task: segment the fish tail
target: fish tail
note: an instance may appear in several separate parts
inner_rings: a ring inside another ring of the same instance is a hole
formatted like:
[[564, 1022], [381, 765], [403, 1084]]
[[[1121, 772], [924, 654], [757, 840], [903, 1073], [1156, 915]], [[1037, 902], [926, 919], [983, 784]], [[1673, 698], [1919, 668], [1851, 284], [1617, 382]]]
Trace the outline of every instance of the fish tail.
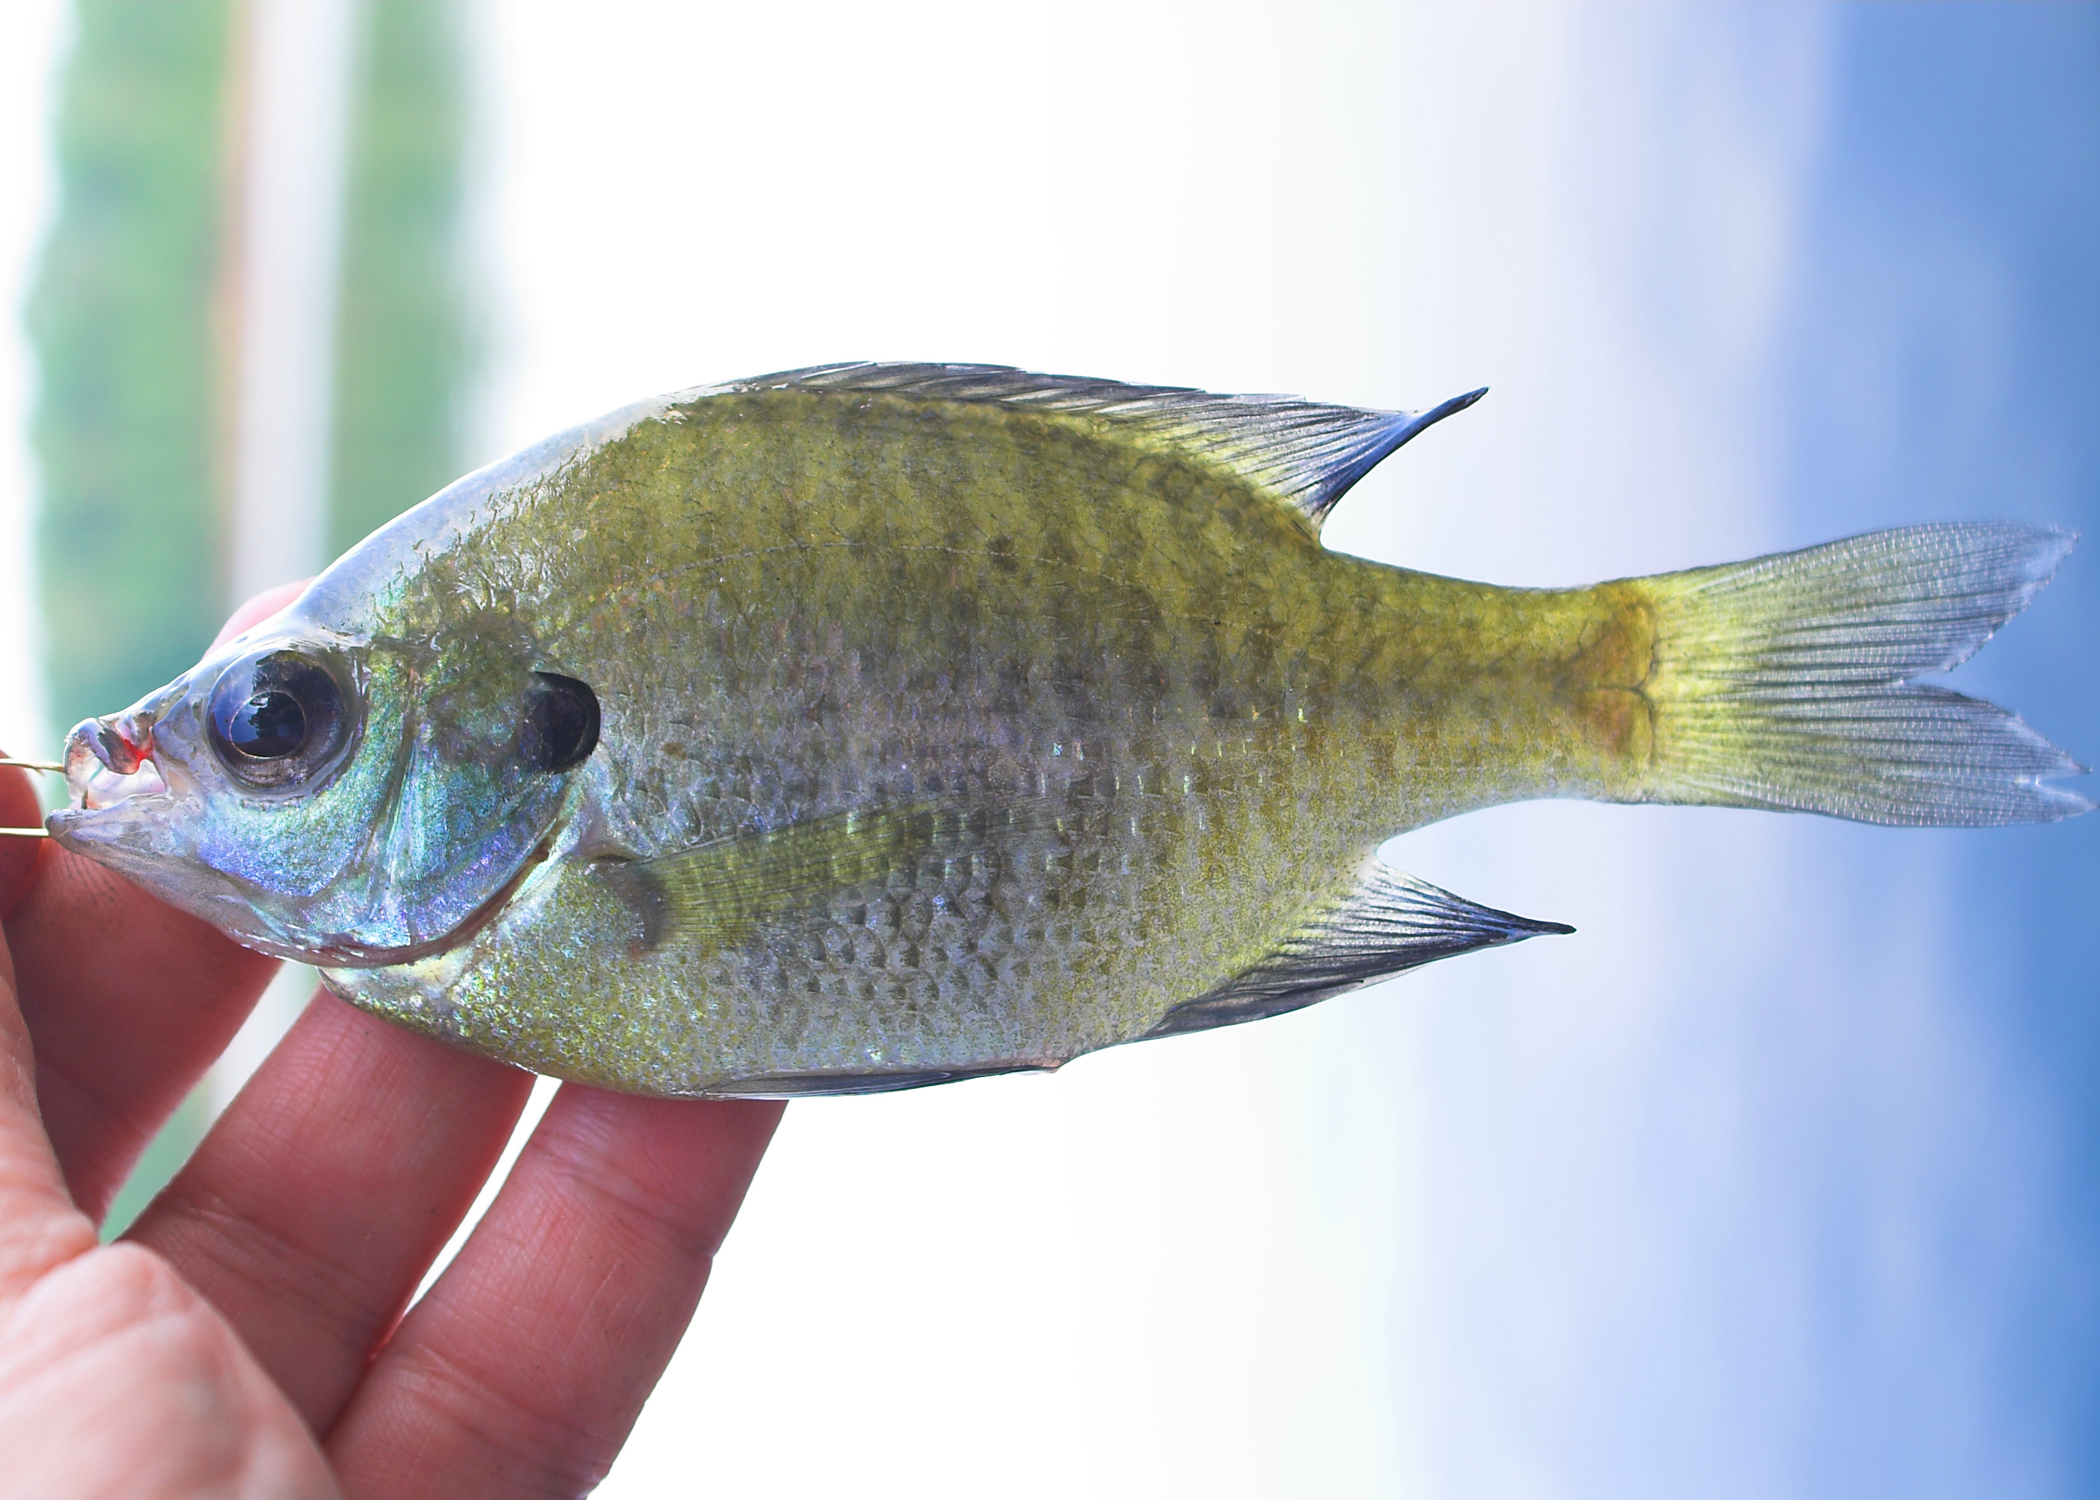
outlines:
[[2093, 802], [2048, 780], [2086, 769], [2007, 710], [1916, 679], [1963, 663], [2046, 584], [2076, 539], [2066, 531], [2010, 523], [1926, 524], [1872, 533], [1804, 550], [1638, 581], [1651, 611], [1653, 662], [1641, 691], [1651, 719], [1645, 769], [1626, 790], [1637, 800], [1810, 811], [1879, 824], [1983, 826], [2053, 821], [2088, 811]]

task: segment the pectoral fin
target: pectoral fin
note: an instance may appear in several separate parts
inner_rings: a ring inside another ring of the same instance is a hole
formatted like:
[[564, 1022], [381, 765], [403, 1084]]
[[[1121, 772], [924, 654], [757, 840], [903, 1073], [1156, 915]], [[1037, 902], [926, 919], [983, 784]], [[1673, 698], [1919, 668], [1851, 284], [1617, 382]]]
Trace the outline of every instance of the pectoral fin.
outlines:
[[595, 872], [640, 918], [640, 947], [645, 950], [674, 946], [714, 952], [733, 947], [792, 912], [856, 887], [879, 884], [895, 873], [909, 873], [925, 855], [942, 852], [961, 858], [982, 841], [984, 816], [926, 803], [848, 810], [814, 818], [773, 831], [742, 834], [655, 859], [600, 862]]
[[1544, 934], [1569, 934], [1575, 929], [1564, 924], [1536, 921], [1482, 906], [1373, 861], [1354, 890], [1344, 899], [1324, 909], [1237, 976], [1199, 998], [1176, 1007], [1148, 1034], [1154, 1037], [1199, 1030], [1280, 1014], [1443, 958]]

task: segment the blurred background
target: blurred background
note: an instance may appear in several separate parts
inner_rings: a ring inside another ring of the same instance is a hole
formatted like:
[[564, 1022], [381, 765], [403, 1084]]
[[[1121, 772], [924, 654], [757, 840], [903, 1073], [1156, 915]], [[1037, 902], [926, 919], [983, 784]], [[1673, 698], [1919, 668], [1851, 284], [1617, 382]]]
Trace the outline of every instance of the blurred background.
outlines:
[[[2100, 9], [2084, 6], [590, 6], [270, 0], [173, 5], [21, 0], [0, 70], [0, 744], [44, 754], [70, 721], [124, 705], [193, 661], [239, 597], [304, 572], [459, 472], [580, 419], [659, 390], [831, 359], [944, 358], [1415, 409], [1483, 383], [1493, 394], [1360, 484], [1325, 533], [1336, 548], [1443, 572], [1544, 586], [1714, 562], [1914, 520], [2007, 516], [2094, 529], [2100, 495]], [[2100, 1494], [2100, 817], [2042, 830], [1896, 832], [1738, 812], [1535, 804], [1472, 816], [1395, 841], [1386, 857], [1441, 886], [1581, 931], [1455, 962], [1275, 1021], [1082, 1059], [1060, 1075], [793, 1106], [675, 1364], [602, 1493], [1598, 1496]], [[2073, 752], [2100, 756], [2100, 563], [2089, 547], [1956, 684], [2009, 702]], [[112, 1231], [166, 1178], [310, 988], [289, 974], [139, 1170]]]

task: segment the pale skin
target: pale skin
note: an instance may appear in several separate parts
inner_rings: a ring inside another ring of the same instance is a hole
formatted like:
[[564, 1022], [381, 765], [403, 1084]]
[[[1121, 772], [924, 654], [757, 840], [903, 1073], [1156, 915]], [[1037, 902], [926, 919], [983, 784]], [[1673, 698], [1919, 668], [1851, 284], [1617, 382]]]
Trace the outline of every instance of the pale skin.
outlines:
[[[408, 1299], [492, 1170], [530, 1091], [530, 1075], [394, 1028], [322, 993], [218, 1122], [185, 1169], [120, 1242], [99, 1246], [95, 1227], [141, 1149], [239, 1027], [274, 966], [94, 864], [39, 841], [0, 839], [0, 1454], [0, 1496], [247, 1497], [578, 1495], [603, 1478], [677, 1343], [782, 1110], [774, 1102], [645, 1100], [568, 1084], [560, 1090], [484, 1219], [427, 1295], [403, 1316]], [[0, 770], [0, 826], [30, 826], [41, 817], [24, 772]], [[227, 625], [233, 634], [290, 602], [299, 584], [250, 602]]]

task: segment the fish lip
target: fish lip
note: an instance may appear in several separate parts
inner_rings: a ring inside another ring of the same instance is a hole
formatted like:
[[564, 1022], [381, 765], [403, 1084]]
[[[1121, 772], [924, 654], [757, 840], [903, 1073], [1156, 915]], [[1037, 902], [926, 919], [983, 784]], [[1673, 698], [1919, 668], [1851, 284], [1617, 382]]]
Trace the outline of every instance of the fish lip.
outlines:
[[88, 821], [84, 815], [115, 813], [170, 805], [175, 795], [152, 735], [157, 716], [135, 709], [113, 717], [85, 719], [68, 734], [62, 761], [70, 799], [64, 826], [76, 829]]
[[113, 789], [110, 781], [143, 775], [150, 764], [153, 776], [166, 788], [169, 777], [167, 751], [174, 747], [160, 743], [173, 718], [179, 718], [188, 681], [185, 675], [118, 713], [82, 719], [66, 736], [60, 762], [74, 804], [94, 807], [115, 805], [125, 795], [148, 795], [148, 786]]
[[134, 775], [152, 751], [152, 725], [150, 720], [142, 723], [137, 713], [126, 713], [109, 718], [91, 718], [77, 725], [68, 737], [68, 761], [73, 760], [75, 749], [87, 751], [106, 769], [118, 776]]

